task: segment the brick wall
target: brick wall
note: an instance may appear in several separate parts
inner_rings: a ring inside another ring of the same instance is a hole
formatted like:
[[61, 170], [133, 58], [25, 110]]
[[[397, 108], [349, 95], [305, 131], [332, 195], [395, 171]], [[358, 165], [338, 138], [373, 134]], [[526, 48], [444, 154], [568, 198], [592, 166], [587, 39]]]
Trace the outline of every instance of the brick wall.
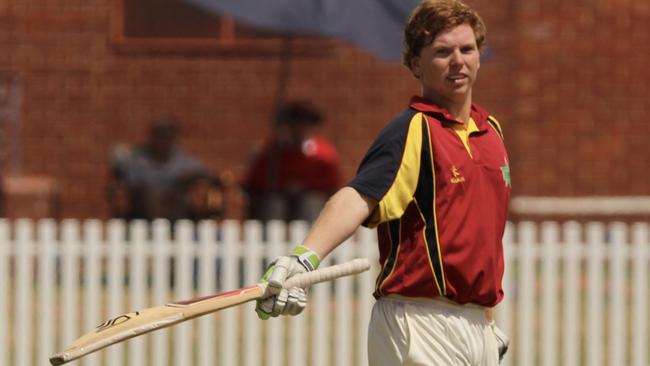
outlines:
[[[182, 144], [215, 172], [227, 172], [236, 179], [242, 174], [250, 148], [261, 141], [268, 132], [281, 62], [277, 53], [119, 51], [110, 40], [111, 0], [2, 0], [0, 10], [0, 70], [14, 72], [22, 79], [24, 87], [22, 114], [23, 174], [49, 176], [59, 182], [61, 217], [105, 217], [107, 213], [103, 195], [109, 149], [115, 142], [140, 142], [151, 118], [163, 113], [175, 113], [181, 121]], [[510, 155], [515, 195], [650, 195], [650, 172], [645, 167], [650, 156], [648, 119], [650, 74], [645, 66], [650, 62], [650, 5], [646, 2], [617, 1], [479, 0], [468, 2], [478, 8], [488, 25], [490, 49], [483, 62], [475, 99], [493, 112], [504, 126]], [[350, 178], [371, 140], [386, 121], [403, 109], [410, 95], [418, 92], [417, 84], [402, 66], [381, 62], [364, 51], [337, 41], [318, 55], [300, 54], [292, 58], [288, 97], [311, 97], [316, 105], [327, 111], [324, 133], [330, 137], [343, 155], [344, 174]], [[229, 215], [237, 217], [240, 212], [236, 204]]]
[[650, 191], [650, 175], [645, 167], [650, 156], [650, 148], [646, 140], [650, 132], [647, 120], [650, 110], [648, 95], [650, 91], [650, 74], [646, 66], [650, 60], [650, 49], [648, 42], [650, 27], [650, 4], [646, 2], [633, 2], [608, 0], [595, 2], [533, 1], [519, 4], [517, 23], [517, 71], [513, 87], [519, 102], [513, 105], [515, 114], [509, 131], [517, 139], [510, 146], [521, 155], [516, 160], [517, 182], [527, 187], [519, 192], [528, 194], [585, 195], [647, 195]]

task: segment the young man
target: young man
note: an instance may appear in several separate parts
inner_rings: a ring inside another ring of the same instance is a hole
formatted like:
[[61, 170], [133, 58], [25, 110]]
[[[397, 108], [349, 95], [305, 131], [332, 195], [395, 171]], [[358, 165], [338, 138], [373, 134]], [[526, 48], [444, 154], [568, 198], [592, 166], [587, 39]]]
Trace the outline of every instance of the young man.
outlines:
[[330, 199], [304, 241], [290, 256], [280, 257], [264, 276], [277, 295], [258, 303], [257, 312], [262, 317], [299, 313], [306, 304], [306, 297], [302, 289], [279, 290], [285, 278], [317, 267], [321, 259], [352, 234], [360, 224], [377, 228], [378, 232], [381, 269], [374, 294], [376, 299], [369, 328], [369, 360], [372, 365], [496, 365], [507, 343], [490, 318], [490, 309], [503, 298], [502, 281], [504, 262], [502, 244], [510, 192], [508, 159], [498, 122], [472, 100], [472, 91], [480, 65], [480, 52], [485, 45], [485, 27], [477, 13], [458, 0], [425, 0], [415, 9], [406, 26], [404, 62], [421, 84], [421, 96], [412, 97], [408, 108], [383, 129], [367, 153], [354, 179]]

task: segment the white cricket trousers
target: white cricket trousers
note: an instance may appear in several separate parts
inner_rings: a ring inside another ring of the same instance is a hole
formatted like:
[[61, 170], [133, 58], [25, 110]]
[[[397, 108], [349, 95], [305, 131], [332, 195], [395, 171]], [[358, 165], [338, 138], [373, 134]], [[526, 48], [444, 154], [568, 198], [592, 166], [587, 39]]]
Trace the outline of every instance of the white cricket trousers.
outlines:
[[368, 357], [370, 366], [424, 365], [431, 366], [498, 366], [498, 347], [485, 313], [485, 308], [473, 305], [460, 305], [447, 300], [413, 299], [397, 298], [389, 296], [380, 298], [373, 307], [368, 334]]

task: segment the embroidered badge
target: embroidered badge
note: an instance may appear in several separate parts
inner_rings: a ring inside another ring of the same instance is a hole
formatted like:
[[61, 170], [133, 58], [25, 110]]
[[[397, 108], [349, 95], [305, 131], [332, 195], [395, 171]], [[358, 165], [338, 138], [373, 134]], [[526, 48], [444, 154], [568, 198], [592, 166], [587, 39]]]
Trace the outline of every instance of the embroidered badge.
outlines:
[[502, 175], [504, 182], [507, 187], [511, 187], [511, 181], [510, 170], [508, 162], [506, 158], [504, 158], [504, 165], [501, 167]]
[[465, 181], [465, 179], [461, 174], [458, 169], [454, 166], [452, 166], [451, 171], [452, 176], [450, 180], [451, 183], [454, 184], [460, 183]]

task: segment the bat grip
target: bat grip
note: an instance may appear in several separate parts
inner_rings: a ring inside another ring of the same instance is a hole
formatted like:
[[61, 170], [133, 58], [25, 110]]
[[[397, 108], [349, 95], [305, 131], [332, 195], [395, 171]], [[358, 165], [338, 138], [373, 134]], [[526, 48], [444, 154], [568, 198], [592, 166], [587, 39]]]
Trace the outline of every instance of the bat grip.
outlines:
[[298, 274], [286, 280], [283, 285], [284, 288], [299, 287], [305, 288], [306, 287], [314, 284], [331, 280], [341, 277], [360, 273], [370, 269], [370, 264], [367, 258], [358, 258], [353, 260], [340, 264], [327, 267], [304, 273]]

